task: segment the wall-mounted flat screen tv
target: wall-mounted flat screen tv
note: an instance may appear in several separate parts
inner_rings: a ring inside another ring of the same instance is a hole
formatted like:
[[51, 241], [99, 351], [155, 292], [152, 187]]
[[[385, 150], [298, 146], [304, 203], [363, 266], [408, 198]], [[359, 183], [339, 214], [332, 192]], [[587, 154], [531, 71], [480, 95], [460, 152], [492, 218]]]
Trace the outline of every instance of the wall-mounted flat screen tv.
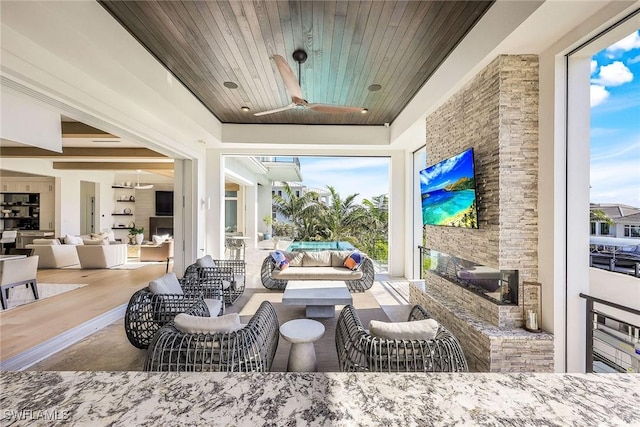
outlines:
[[156, 191], [155, 205], [156, 211], [156, 216], [173, 216], [174, 210], [173, 191]]
[[478, 228], [476, 202], [476, 196], [473, 149], [472, 148], [420, 171], [420, 183], [423, 224], [471, 228]]

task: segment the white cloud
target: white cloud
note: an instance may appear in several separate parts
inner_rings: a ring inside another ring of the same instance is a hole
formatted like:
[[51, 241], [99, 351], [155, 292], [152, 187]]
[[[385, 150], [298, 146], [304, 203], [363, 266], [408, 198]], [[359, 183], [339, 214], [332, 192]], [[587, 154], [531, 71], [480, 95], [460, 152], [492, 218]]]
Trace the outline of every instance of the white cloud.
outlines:
[[616, 61], [610, 64], [600, 67], [599, 76], [597, 79], [593, 79], [592, 82], [602, 86], [610, 87], [613, 86], [619, 86], [625, 83], [631, 82], [633, 79], [633, 74], [621, 61]]
[[640, 55], [637, 56], [633, 58], [628, 59], [628, 64], [634, 64], [640, 62]]
[[636, 48], [640, 48], [640, 32], [636, 31], [623, 39], [615, 43], [607, 48], [606, 51], [611, 53], [622, 52], [626, 52], [632, 50]]
[[591, 71], [592, 76], [597, 69], [598, 65], [598, 64], [596, 60], [591, 60], [590, 65]]
[[608, 98], [609, 94], [605, 87], [598, 85], [593, 85], [593, 83], [590, 87], [590, 107], [594, 107], [604, 102]]

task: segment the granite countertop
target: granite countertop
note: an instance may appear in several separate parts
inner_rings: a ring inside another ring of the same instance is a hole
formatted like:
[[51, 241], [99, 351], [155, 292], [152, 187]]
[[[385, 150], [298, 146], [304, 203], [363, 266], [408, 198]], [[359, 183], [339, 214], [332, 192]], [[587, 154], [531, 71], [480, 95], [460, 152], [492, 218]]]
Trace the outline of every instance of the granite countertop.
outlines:
[[431, 425], [454, 425], [619, 426], [640, 425], [640, 374], [447, 374], [259, 373], [156, 373], [134, 372], [2, 372], [0, 376], [2, 425], [45, 425], [58, 424], [89, 426], [182, 425], [211, 425], [258, 426], [266, 425], [341, 426], [399, 425], [404, 426]]

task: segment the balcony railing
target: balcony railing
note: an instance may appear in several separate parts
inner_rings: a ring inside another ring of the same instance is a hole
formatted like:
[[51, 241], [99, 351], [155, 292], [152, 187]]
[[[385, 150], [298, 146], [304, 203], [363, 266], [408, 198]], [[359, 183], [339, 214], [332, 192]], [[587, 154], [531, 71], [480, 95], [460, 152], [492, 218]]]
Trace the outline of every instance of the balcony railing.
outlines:
[[580, 293], [580, 297], [586, 299], [587, 306], [586, 323], [586, 361], [585, 368], [586, 372], [602, 373], [607, 372], [640, 372], [640, 348], [638, 343], [640, 331], [640, 326], [632, 324], [627, 320], [622, 320], [618, 317], [627, 317], [626, 315], [617, 317], [600, 308], [596, 308], [595, 304], [615, 309], [636, 316], [640, 316], [640, 310], [635, 309], [612, 302]]
[[298, 157], [273, 157], [266, 156], [262, 157], [257, 157], [258, 160], [263, 163], [289, 163], [294, 164], [300, 167], [300, 162]]

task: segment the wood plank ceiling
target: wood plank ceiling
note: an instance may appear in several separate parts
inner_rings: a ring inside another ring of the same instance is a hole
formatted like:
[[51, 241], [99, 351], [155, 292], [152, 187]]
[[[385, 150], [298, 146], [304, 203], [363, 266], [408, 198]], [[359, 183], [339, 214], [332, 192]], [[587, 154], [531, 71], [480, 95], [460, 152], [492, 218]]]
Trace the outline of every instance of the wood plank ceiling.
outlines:
[[[491, 5], [492, 1], [166, 1], [114, 1], [99, 2], [223, 123], [381, 125], [392, 122], [442, 62]], [[258, 117], [254, 113], [287, 106], [291, 101], [273, 59], [274, 53], [283, 56], [298, 76], [298, 66], [291, 54], [298, 49], [306, 50], [308, 58], [301, 68], [301, 86], [304, 98], [309, 102], [364, 107], [369, 113], [326, 114], [303, 109], [295, 109]], [[238, 84], [236, 89], [225, 88], [224, 81]], [[380, 91], [370, 91], [370, 85], [381, 85]], [[240, 111], [243, 106], [250, 107], [250, 112]]]

